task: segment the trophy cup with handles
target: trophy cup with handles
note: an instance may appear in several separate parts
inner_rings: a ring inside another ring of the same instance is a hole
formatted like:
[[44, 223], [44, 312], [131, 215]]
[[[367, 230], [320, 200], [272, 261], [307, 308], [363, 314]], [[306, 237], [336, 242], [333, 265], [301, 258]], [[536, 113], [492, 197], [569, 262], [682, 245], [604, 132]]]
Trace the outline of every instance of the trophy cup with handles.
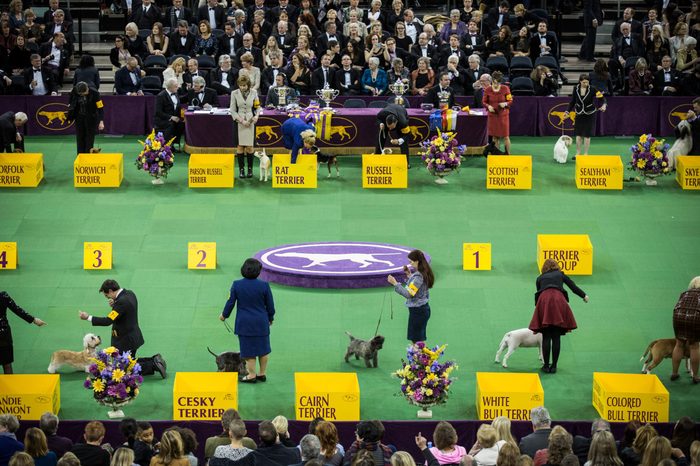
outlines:
[[328, 112], [335, 112], [330, 104], [339, 94], [339, 90], [330, 88], [327, 82], [323, 88], [316, 91], [316, 94], [319, 99], [325, 102], [326, 106], [321, 110]]
[[397, 79], [395, 83], [391, 84], [388, 86], [391, 92], [395, 95], [394, 102], [395, 103], [400, 105], [404, 105], [404, 99], [402, 96], [407, 92], [408, 88], [407, 84], [401, 79]]

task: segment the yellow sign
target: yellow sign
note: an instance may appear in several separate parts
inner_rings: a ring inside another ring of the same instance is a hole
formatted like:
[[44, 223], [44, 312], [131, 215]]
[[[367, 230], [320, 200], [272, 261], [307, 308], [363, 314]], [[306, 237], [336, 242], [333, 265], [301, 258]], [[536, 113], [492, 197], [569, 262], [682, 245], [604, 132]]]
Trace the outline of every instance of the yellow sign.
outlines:
[[0, 187], [37, 187], [43, 178], [44, 174], [43, 165], [43, 154], [39, 153], [4, 153], [0, 155]]
[[700, 157], [683, 155], [685, 156], [676, 156], [676, 180], [683, 190], [700, 190]]
[[295, 377], [295, 406], [296, 420], [312, 420], [318, 416], [330, 421], [360, 421], [360, 396], [359, 385], [356, 373], [329, 372], [325, 373], [306, 373], [296, 372]]
[[406, 156], [402, 154], [395, 155], [391, 154], [384, 155], [364, 154], [362, 158], [362, 188], [407, 188], [408, 184], [407, 167], [407, 163]]
[[611, 421], [622, 422], [639, 421], [643, 424], [669, 422], [669, 392], [655, 374], [626, 374], [593, 372], [593, 378], [592, 403], [602, 418]]
[[623, 189], [623, 164], [620, 156], [596, 155], [580, 156], [576, 158], [576, 185], [578, 189], [595, 190], [619, 190]]
[[275, 154], [272, 158], [272, 184], [273, 188], [317, 188], [317, 158], [315, 154], [303, 154], [298, 155], [295, 165], [291, 163], [291, 154]]
[[234, 188], [234, 158], [233, 154], [192, 154], [189, 159], [188, 172], [188, 183], [190, 188]]
[[74, 163], [74, 187], [97, 188], [104, 188], [119, 187], [123, 178], [123, 154], [119, 153], [99, 153], [95, 154], [78, 154]]
[[84, 242], [84, 261], [83, 268], [87, 270], [108, 270], [112, 269], [112, 242]]
[[224, 411], [231, 408], [238, 409], [237, 389], [238, 385], [238, 373], [234, 372], [177, 372], [173, 388], [173, 420], [220, 420]]
[[593, 272], [593, 247], [588, 235], [537, 235], [537, 263], [540, 270], [545, 260], [551, 258], [557, 261], [562, 271], [570, 275], [591, 275]]
[[19, 420], [39, 420], [44, 412], [60, 413], [60, 376], [57, 374], [35, 375], [14, 374], [12, 375], [0, 375], [0, 414], [14, 414]]
[[216, 242], [188, 242], [188, 269], [209, 270], [216, 269]]
[[13, 270], [17, 268], [17, 262], [18, 258], [17, 249], [17, 242], [0, 242], [0, 270]]
[[463, 243], [463, 270], [491, 270], [491, 243]]
[[505, 416], [512, 420], [530, 420], [530, 412], [532, 408], [544, 406], [544, 392], [538, 374], [528, 373], [498, 373], [476, 372], [476, 406], [479, 420], [492, 420], [496, 417]]
[[513, 189], [528, 190], [532, 188], [532, 157], [529, 155], [508, 155], [502, 156], [490, 155], [487, 160], [487, 168], [486, 185], [487, 189]]

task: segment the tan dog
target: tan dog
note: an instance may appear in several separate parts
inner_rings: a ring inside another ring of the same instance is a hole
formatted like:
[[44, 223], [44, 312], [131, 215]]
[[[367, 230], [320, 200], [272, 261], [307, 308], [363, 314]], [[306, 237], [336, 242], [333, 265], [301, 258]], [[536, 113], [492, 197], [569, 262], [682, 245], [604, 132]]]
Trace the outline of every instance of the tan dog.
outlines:
[[52, 374], [58, 369], [65, 365], [75, 369], [87, 372], [91, 363], [90, 358], [94, 357], [96, 353], [96, 349], [101, 343], [101, 337], [90, 333], [84, 336], [83, 341], [83, 351], [59, 350], [53, 353], [47, 371]]
[[[642, 372], [648, 374], [666, 358], [671, 358], [677, 339], [671, 338], [659, 339], [653, 341], [649, 344], [640, 360], [644, 362]], [[686, 344], [684, 351], [684, 358], [686, 358], [686, 369], [690, 374], [691, 370], [689, 360], [689, 350]]]

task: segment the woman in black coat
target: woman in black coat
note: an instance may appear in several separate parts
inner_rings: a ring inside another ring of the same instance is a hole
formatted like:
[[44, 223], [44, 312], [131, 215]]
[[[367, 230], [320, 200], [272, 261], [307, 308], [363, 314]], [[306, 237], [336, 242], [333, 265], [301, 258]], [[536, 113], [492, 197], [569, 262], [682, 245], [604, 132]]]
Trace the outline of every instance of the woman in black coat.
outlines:
[[2, 365], [5, 374], [13, 374], [12, 363], [14, 361], [13, 346], [13, 342], [11, 328], [7, 316], [8, 309], [28, 323], [42, 326], [46, 323], [38, 318], [32, 316], [15, 303], [6, 291], [0, 291], [0, 365]]
[[[591, 86], [588, 74], [581, 74], [579, 78], [579, 82], [574, 88], [571, 101], [565, 115], [568, 119], [570, 111], [575, 110], [576, 116], [574, 126], [574, 134], [576, 137], [576, 151], [577, 155], [581, 155], [581, 145], [582, 139], [584, 144], [583, 155], [587, 155], [590, 144], [590, 139], [595, 132], [596, 120], [596, 111], [606, 111], [606, 100], [602, 92]], [[602, 99], [602, 104], [598, 109], [595, 102]]]
[[88, 54], [83, 54], [78, 65], [74, 72], [73, 83], [74, 87], [79, 82], [86, 82], [90, 88], [99, 91], [100, 83], [100, 79], [99, 72], [95, 66], [94, 57]]

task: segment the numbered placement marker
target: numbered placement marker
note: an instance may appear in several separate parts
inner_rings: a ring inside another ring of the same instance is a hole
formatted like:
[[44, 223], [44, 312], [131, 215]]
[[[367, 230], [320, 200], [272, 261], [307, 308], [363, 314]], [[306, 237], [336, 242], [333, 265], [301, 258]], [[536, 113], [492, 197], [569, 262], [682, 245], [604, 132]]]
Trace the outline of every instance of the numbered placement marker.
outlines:
[[83, 268], [87, 270], [112, 270], [112, 242], [84, 242], [84, 259]]
[[463, 270], [491, 270], [491, 243], [463, 243]]
[[0, 270], [13, 270], [17, 268], [17, 242], [0, 242]]
[[216, 269], [216, 242], [188, 242], [188, 269], [205, 270], [211, 270]]

